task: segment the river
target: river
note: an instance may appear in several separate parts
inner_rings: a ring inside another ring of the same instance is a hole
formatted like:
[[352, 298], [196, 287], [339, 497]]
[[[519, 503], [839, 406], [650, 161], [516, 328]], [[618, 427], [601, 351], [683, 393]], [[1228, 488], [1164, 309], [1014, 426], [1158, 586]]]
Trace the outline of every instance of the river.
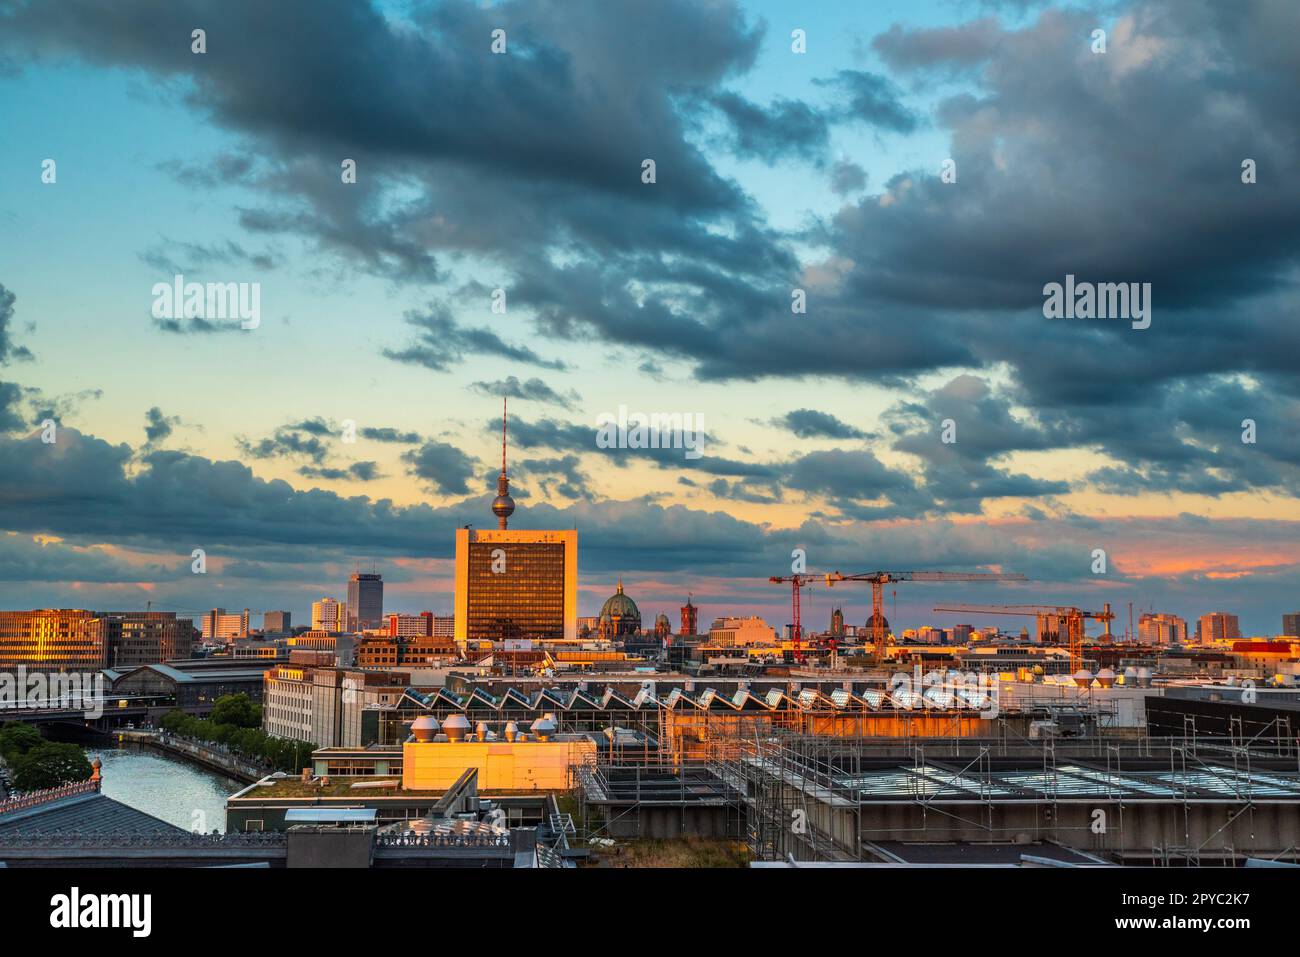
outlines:
[[177, 757], [137, 745], [108, 747], [87, 747], [87, 758], [102, 760], [102, 794], [186, 830], [225, 831], [225, 799], [246, 786], [238, 781], [189, 763]]

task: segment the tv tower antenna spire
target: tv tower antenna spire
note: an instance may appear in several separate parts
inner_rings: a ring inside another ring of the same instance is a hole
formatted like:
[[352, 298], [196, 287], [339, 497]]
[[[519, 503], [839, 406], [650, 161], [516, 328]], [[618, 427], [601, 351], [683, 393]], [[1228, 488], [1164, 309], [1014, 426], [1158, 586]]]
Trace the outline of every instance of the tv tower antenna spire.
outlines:
[[497, 496], [492, 505], [492, 511], [498, 518], [499, 530], [506, 530], [508, 517], [514, 512], [515, 504], [509, 494], [509, 482], [506, 465], [507, 447], [507, 399], [503, 397], [502, 444], [502, 466], [497, 486]]

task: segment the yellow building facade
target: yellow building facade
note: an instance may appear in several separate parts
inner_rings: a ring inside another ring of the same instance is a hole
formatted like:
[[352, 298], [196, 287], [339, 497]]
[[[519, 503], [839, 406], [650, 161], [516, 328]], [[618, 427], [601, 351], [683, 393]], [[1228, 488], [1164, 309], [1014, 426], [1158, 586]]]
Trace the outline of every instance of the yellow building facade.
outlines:
[[475, 768], [478, 772], [478, 789], [483, 790], [512, 791], [565, 790], [571, 786], [569, 770], [573, 766], [595, 758], [596, 744], [586, 738], [575, 740], [560, 740], [427, 742], [407, 741], [403, 748], [403, 788], [408, 790], [439, 791], [449, 789], [467, 769]]
[[455, 624], [454, 640], [463, 652], [469, 643], [512, 639], [556, 640], [577, 638], [577, 530], [538, 531], [534, 530], [479, 530], [462, 528], [456, 530], [454, 615]]

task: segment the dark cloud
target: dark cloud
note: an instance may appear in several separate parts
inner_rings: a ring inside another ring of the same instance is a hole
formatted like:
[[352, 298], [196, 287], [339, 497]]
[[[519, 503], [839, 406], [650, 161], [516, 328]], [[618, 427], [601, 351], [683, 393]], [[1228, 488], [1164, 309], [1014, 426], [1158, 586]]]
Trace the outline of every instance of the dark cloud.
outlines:
[[740, 155], [759, 159], [770, 165], [789, 157], [821, 164], [828, 146], [830, 125], [826, 117], [815, 108], [801, 101], [778, 98], [765, 108], [733, 92], [722, 92], [715, 95], [711, 102], [728, 120], [734, 139], [731, 148]]
[[773, 424], [786, 429], [801, 438], [824, 438], [837, 439], [866, 438], [867, 434], [843, 421], [832, 414], [810, 409], [797, 409], [774, 421]]
[[138, 257], [145, 264], [170, 276], [181, 274], [201, 275], [215, 268], [250, 270], [262, 272], [276, 269], [280, 264], [279, 255], [270, 251], [248, 251], [240, 244], [232, 240], [210, 244], [196, 243], [168, 239], [143, 251]]
[[309, 435], [305, 437], [301, 432], [286, 428], [280, 428], [271, 436], [263, 438], [256, 442], [250, 442], [242, 437], [236, 437], [237, 444], [244, 453], [253, 458], [262, 459], [303, 456], [320, 465], [326, 458], [329, 451], [318, 435]]
[[295, 432], [301, 432], [322, 438], [331, 437], [338, 433], [339, 428], [333, 424], [319, 417], [314, 418], [284, 425], [281, 430]]
[[520, 475], [527, 480], [535, 482], [542, 493], [548, 497], [556, 496], [573, 500], [594, 501], [596, 497], [589, 476], [581, 469], [579, 456], [571, 454], [550, 458], [532, 458], [520, 460], [517, 467]]
[[372, 461], [357, 461], [344, 468], [309, 466], [301, 466], [297, 472], [305, 477], [338, 481], [344, 480], [367, 482], [375, 480], [382, 477], [376, 462]]
[[419, 447], [403, 453], [402, 458], [409, 466], [409, 472], [427, 482], [440, 494], [463, 495], [469, 492], [468, 480], [473, 476], [482, 472], [481, 462], [449, 444], [435, 440], [429, 440]]
[[390, 427], [364, 427], [359, 431], [362, 437], [377, 442], [397, 444], [413, 444], [421, 441], [421, 436], [415, 432], [406, 432]]
[[902, 103], [900, 91], [887, 77], [861, 70], [840, 70], [830, 79], [814, 81], [841, 94], [845, 101], [838, 109], [838, 119], [857, 120], [882, 130], [905, 133], [915, 130], [919, 124], [918, 117]]
[[180, 423], [179, 417], [165, 415], [159, 407], [155, 406], [147, 410], [145, 430], [147, 444], [153, 445], [166, 439], [173, 433], [175, 426]]
[[919, 29], [908, 29], [897, 23], [872, 40], [871, 46], [891, 69], [910, 74], [935, 71], [947, 78], [955, 77], [984, 63], [993, 56], [1003, 36], [1003, 32], [996, 18], [989, 17], [954, 26]]
[[552, 369], [565, 369], [565, 364], [558, 360], [546, 360], [526, 346], [510, 345], [488, 329], [463, 327], [456, 322], [445, 305], [436, 304], [422, 312], [413, 310], [406, 313], [405, 322], [417, 330], [416, 340], [410, 345], [401, 349], [387, 348], [382, 351], [385, 356], [396, 361], [419, 365], [437, 372], [447, 371], [461, 361], [466, 354], [489, 355]]
[[560, 406], [565, 409], [572, 409], [580, 397], [572, 391], [566, 394], [561, 394], [536, 377], [523, 381], [515, 376], [510, 376], [503, 380], [474, 382], [468, 388], [482, 395], [498, 398], [503, 397], [519, 399]]
[[[490, 523], [490, 489], [445, 507], [406, 506], [260, 479], [239, 462], [217, 462], [178, 452], [156, 451], [137, 457], [129, 446], [111, 444], [67, 427], [52, 446], [35, 437], [0, 439], [0, 526], [19, 535], [0, 535], [0, 598], [19, 607], [56, 605], [70, 575], [88, 582], [156, 582], [150, 595], [186, 607], [206, 607], [223, 565], [253, 573], [239, 593], [257, 595], [263, 607], [301, 606], [331, 582], [343, 581], [356, 553], [450, 560], [454, 529], [466, 522]], [[1298, 538], [1296, 522], [1195, 518], [1125, 520], [1069, 518], [1050, 524], [961, 525], [940, 519], [872, 526], [811, 520], [797, 529], [778, 529], [741, 520], [727, 514], [646, 501], [579, 501], [563, 509], [540, 503], [516, 510], [512, 528], [579, 528], [584, 579], [617, 572], [644, 574], [688, 586], [706, 576], [724, 576], [728, 607], [741, 600], [787, 609], [789, 600], [766, 584], [766, 576], [788, 566], [791, 548], [806, 547], [811, 567], [861, 572], [876, 567], [971, 569], [994, 567], [1023, 571], [1034, 580], [1032, 600], [1087, 604], [1097, 584], [1089, 569], [1090, 550], [1101, 543], [1120, 567], [1130, 563], [1128, 550], [1159, 540], [1225, 555], [1241, 540], [1290, 549]], [[1300, 566], [1283, 564], [1226, 580], [1198, 575], [1111, 581], [1114, 592], [1191, 616], [1212, 606], [1274, 608], [1286, 604], [1300, 582]], [[901, 486], [882, 466], [852, 452], [805, 462], [806, 484], [838, 488], [836, 475], [847, 470], [875, 485], [845, 487], [850, 495], [867, 488], [889, 494]], [[142, 565], [108, 564], [92, 546], [102, 541], [152, 554]], [[198, 587], [189, 571], [190, 549], [205, 547], [212, 571]], [[990, 601], [988, 589], [944, 588], [945, 601]], [[139, 607], [142, 591], [91, 591], [85, 597], [112, 596], [124, 607]], [[40, 554], [27, 542], [38, 533], [66, 539]], [[1248, 629], [1277, 629], [1272, 612], [1244, 619]], [[870, 596], [846, 591], [844, 600], [864, 606]], [[5, 578], [26, 583], [15, 590], [2, 586]], [[402, 566], [388, 564], [384, 576], [397, 575]], [[485, 475], [481, 464], [472, 462], [471, 475]]]
[[859, 165], [849, 160], [840, 160], [831, 166], [830, 175], [830, 187], [837, 195], [846, 196], [866, 189], [867, 177], [865, 170]]
[[24, 399], [24, 392], [23, 388], [14, 383], [0, 381], [0, 431], [10, 431], [22, 428], [27, 424], [24, 416], [18, 407]]
[[13, 341], [10, 325], [14, 318], [16, 298], [15, 294], [0, 284], [0, 366], [15, 360], [30, 360], [34, 357], [28, 348], [18, 345]]

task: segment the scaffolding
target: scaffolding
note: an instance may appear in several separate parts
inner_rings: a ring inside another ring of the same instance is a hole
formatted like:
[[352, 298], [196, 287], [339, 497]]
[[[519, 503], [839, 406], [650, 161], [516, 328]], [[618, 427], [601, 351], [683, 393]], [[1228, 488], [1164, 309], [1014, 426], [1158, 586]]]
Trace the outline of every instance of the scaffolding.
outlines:
[[[747, 804], [747, 838], [754, 860], [862, 861], [871, 859], [877, 842], [961, 841], [995, 843], [1029, 836], [1112, 859], [1169, 865], [1231, 863], [1260, 850], [1258, 843], [1240, 853], [1231, 838], [1242, 829], [1255, 839], [1254, 815], [1267, 807], [1293, 825], [1300, 817], [1300, 749], [1292, 735], [1159, 738], [1148, 736], [1031, 740], [1009, 735], [976, 739], [912, 739], [906, 742], [802, 735], [770, 728], [739, 739], [716, 771]], [[1157, 813], [1160, 826], [1148, 852], [1134, 849], [1133, 840], [1152, 829]], [[1296, 841], [1272, 849], [1274, 857], [1297, 858]]]

